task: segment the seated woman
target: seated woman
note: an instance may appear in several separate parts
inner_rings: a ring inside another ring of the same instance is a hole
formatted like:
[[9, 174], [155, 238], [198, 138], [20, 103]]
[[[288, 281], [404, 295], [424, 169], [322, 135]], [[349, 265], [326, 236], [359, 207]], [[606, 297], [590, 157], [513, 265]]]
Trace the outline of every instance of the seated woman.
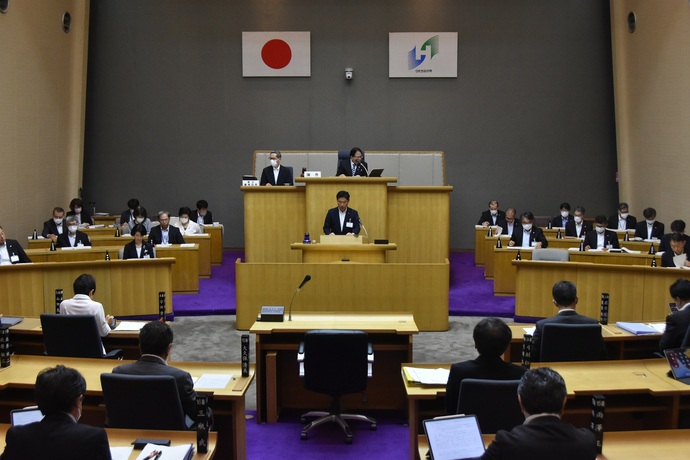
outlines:
[[66, 215], [66, 217], [74, 216], [77, 218], [78, 226], [81, 227], [88, 227], [93, 224], [93, 220], [87, 211], [83, 207], [83, 201], [79, 198], [75, 198], [71, 200], [69, 207], [70, 211]]
[[155, 258], [154, 250], [152, 245], [146, 241], [144, 241], [144, 237], [147, 235], [147, 231], [143, 224], [135, 224], [131, 231], [134, 240], [124, 246], [123, 259], [133, 259], [137, 258], [141, 259], [148, 258]]
[[201, 229], [200, 225], [190, 219], [191, 211], [189, 207], [180, 207], [178, 214], [179, 219], [175, 226], [179, 228], [183, 236], [190, 235], [199, 234], [203, 234], [203, 230]]
[[[137, 206], [134, 209], [133, 217], [134, 216], [133, 226], [139, 224], [144, 226], [148, 235], [150, 231], [151, 227], [151, 220], [147, 216], [147, 212], [145, 208], [141, 206]], [[129, 233], [131, 234], [131, 230], [129, 223], [125, 222], [122, 226], [122, 230], [123, 234]]]

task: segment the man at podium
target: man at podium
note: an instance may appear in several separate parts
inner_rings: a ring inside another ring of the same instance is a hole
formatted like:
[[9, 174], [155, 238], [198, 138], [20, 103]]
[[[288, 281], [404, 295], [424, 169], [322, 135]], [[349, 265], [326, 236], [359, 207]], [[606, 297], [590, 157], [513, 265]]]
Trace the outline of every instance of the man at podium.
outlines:
[[348, 207], [350, 196], [347, 191], [341, 190], [336, 194], [338, 207], [328, 210], [323, 227], [323, 231], [325, 235], [333, 234], [340, 235], [358, 235], [360, 231], [360, 220], [357, 211]]

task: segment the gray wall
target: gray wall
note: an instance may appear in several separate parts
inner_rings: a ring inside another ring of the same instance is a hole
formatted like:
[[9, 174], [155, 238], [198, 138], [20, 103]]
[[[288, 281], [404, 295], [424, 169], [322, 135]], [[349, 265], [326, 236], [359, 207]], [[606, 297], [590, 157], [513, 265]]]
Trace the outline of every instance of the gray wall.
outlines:
[[[96, 202], [98, 210], [120, 212], [130, 197], [138, 197], [151, 214], [162, 207], [174, 211], [205, 197], [216, 217], [226, 225], [225, 246], [243, 246], [243, 198], [239, 189], [241, 174], [251, 172], [254, 149], [345, 149], [354, 145], [373, 150], [445, 150], [447, 182], [454, 187], [451, 204], [451, 248], [473, 247], [472, 228], [489, 199], [540, 215], [556, 215], [560, 201], [587, 206], [588, 215], [612, 213], [618, 198], [608, 2], [597, 0], [286, 0], [278, 2], [267, 0], [92, 0], [91, 11], [83, 197]], [[241, 65], [241, 31], [298, 30], [312, 31], [312, 78], [243, 79]], [[459, 32], [459, 66], [457, 79], [388, 79], [388, 32]], [[349, 82], [344, 79], [344, 67], [354, 67], [355, 79]]]

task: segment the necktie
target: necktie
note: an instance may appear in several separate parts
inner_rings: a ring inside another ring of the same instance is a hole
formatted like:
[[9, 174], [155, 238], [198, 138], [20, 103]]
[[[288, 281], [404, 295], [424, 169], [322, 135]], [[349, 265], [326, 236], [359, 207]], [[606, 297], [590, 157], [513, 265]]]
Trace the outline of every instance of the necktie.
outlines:
[[352, 168], [352, 176], [355, 176], [357, 167], [355, 166], [357, 165], [353, 165]]

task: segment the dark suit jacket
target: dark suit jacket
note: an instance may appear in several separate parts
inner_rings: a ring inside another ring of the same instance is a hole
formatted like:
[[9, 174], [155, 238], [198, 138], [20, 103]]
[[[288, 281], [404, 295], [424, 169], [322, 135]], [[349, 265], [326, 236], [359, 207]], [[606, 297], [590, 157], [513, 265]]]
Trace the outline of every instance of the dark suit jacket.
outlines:
[[[586, 234], [584, 242], [584, 247], [590, 246], [590, 249], [596, 249], [597, 247], [598, 235], [595, 229]], [[604, 247], [611, 243], [612, 248], [620, 248], [618, 238], [616, 233], [612, 231], [606, 230], [604, 239], [605, 243]]]
[[[76, 231], [76, 237], [74, 246], [76, 247], [80, 241], [83, 246], [91, 246], [89, 238], [87, 234], [80, 231]], [[57, 247], [71, 247], [68, 235], [68, 232], [64, 232], [63, 234], [59, 235], [56, 244]]]
[[124, 246], [123, 259], [128, 259], [145, 258], [145, 255], [148, 254], [149, 258], [155, 258], [153, 247], [149, 242], [142, 241], [142, 246], [141, 257], [137, 257], [135, 242], [131, 241]]
[[565, 225], [563, 225], [563, 219], [561, 215], [560, 215], [553, 217], [553, 218], [551, 222], [552, 227], [566, 227], [568, 223], [573, 222], [573, 216], [571, 215], [568, 216], [567, 221]]
[[[213, 224], [213, 219], [211, 211], [206, 211], [208, 212], [204, 215], [204, 219], [203, 222], [205, 225], [209, 225]], [[198, 222], [198, 211], [196, 210], [192, 210], [190, 215], [189, 217], [191, 221], [199, 223]]]
[[[636, 229], [637, 221], [635, 217], [629, 215], [626, 219], [626, 229], [631, 230]], [[618, 229], [618, 214], [610, 216], [608, 222], [608, 229]]]
[[30, 459], [75, 460], [98, 460], [111, 459], [110, 450], [107, 435], [104, 429], [74, 422], [66, 412], [45, 416], [42, 421], [20, 426], [11, 427], [6, 433], [6, 446], [1, 460]]
[[[47, 238], [49, 234], [58, 235], [58, 230], [57, 226], [52, 218], [46, 221], [45, 221], [41, 235], [45, 238]], [[63, 229], [63, 233], [67, 233], [66, 219], [63, 219], [61, 226]]]
[[[533, 362], [538, 362], [540, 357], [541, 337], [543, 334], [544, 325], [548, 323], [571, 324], [598, 324], [597, 320], [577, 313], [576, 311], [563, 311], [554, 316], [540, 320], [536, 323], [536, 327], [532, 339], [532, 345], [531, 358]], [[605, 344], [602, 337], [601, 342], [601, 358], [604, 359], [607, 357], [607, 353]]]
[[[524, 246], [530, 246], [531, 241], [542, 242], [542, 248], [548, 248], [548, 242], [543, 232], [539, 227], [533, 226], [530, 232], [530, 241]], [[513, 234], [511, 236], [511, 241], [515, 241], [515, 246], [523, 246], [523, 229], [520, 223], [514, 228]]]
[[[340, 224], [339, 211], [337, 207], [331, 209], [328, 211], [324, 222], [323, 231], [327, 235], [332, 233], [338, 235], [344, 235], [348, 233], [352, 233], [358, 235], [360, 231], [359, 217], [357, 211], [351, 208], [347, 208], [344, 222], [345, 227], [341, 229]], [[348, 221], [352, 223], [352, 227], [347, 226]]]
[[[676, 264], [675, 266], [673, 259], [675, 255], [672, 249], [667, 250], [669, 251], [664, 251], [664, 252], [661, 257], [661, 266], [664, 267], [676, 268]], [[687, 253], [686, 254], [686, 258], [688, 258]]]
[[174, 377], [176, 381], [179, 394], [185, 414], [196, 421], [196, 393], [193, 387], [193, 383], [190, 373], [165, 364], [161, 359], [150, 355], [142, 355], [139, 360], [133, 363], [124, 364], [113, 369], [113, 373], [133, 375], [170, 375]]
[[560, 421], [559, 417], [546, 415], [532, 419], [529, 423], [517, 426], [509, 431], [499, 430], [494, 440], [480, 459], [485, 460], [523, 460], [546, 459], [571, 460], [593, 460], [597, 457], [595, 436], [588, 428], [577, 428], [567, 423]]
[[[353, 176], [350, 163], [350, 158], [340, 161], [337, 169], [336, 176], [343, 174], [346, 176]], [[368, 176], [368, 165], [366, 162], [362, 161], [360, 165], [358, 165], [354, 176]], [[364, 165], [364, 167], [361, 166]]]
[[[505, 217], [501, 219], [499, 219], [496, 224], [502, 228], [502, 235], [507, 235], [511, 236], [512, 234], [513, 233], [508, 234], [508, 224], [506, 219]], [[513, 229], [514, 231], [517, 227], [521, 229], [521, 225], [519, 221], [516, 219], [514, 219], [513, 225]]]
[[[83, 209], [82, 208], [82, 212], [80, 214], [81, 224], [86, 223], [90, 225], [93, 225], [93, 221], [91, 217], [87, 211]], [[72, 211], [68, 211], [65, 217], [71, 216], [76, 214]]]
[[[635, 237], [646, 239], [648, 238], [647, 231], [647, 225], [646, 220], [636, 223], [635, 232]], [[664, 231], [665, 227], [663, 223], [655, 221], [652, 227], [652, 233], [651, 237], [661, 239], [664, 235]]]
[[[565, 228], [565, 236], [576, 237], [580, 237], [580, 235], [577, 235], [577, 229], [574, 220], [569, 220]], [[582, 237], [584, 237], [588, 232], [592, 230], [592, 226], [591, 223], [583, 220], [582, 225]]]
[[451, 367], [446, 389], [446, 410], [447, 414], [456, 414], [459, 397], [459, 391], [462, 380], [467, 378], [480, 379], [503, 380], [518, 380], [525, 373], [527, 369], [521, 366], [506, 362], [500, 357], [485, 357], [480, 355], [477, 359], [453, 364]]
[[[670, 244], [670, 240], [672, 233], [669, 233], [662, 236], [659, 245], [659, 251], [662, 252], [672, 251]], [[686, 242], [685, 247], [685, 253], [690, 256], [690, 236], [683, 234], [683, 236]]]
[[[185, 241], [179, 229], [175, 226], [169, 225], [168, 228], [169, 232], [168, 237], [168, 243], [173, 244], [184, 244]], [[162, 230], [159, 224], [158, 226], [152, 227], [149, 236], [149, 242], [156, 245], [162, 243]]]
[[286, 184], [293, 185], [294, 183], [293, 179], [293, 175], [290, 169], [286, 167], [281, 165], [279, 169], [278, 180], [277, 185], [274, 178], [273, 170], [273, 166], [269, 166], [263, 169], [260, 181], [260, 185], [265, 185], [268, 183], [275, 186], [276, 185], [282, 186]]
[[[485, 222], [489, 222], [492, 226], [493, 224], [493, 220], [489, 210], [488, 209], [484, 211], [483, 211], [477, 225], [481, 225]], [[499, 220], [504, 220], [505, 218], [505, 212], [498, 209], [498, 213], [496, 217], [496, 225], [500, 225], [498, 223]], [[519, 224], [519, 221], [516, 222]]]
[[130, 219], [130, 218], [132, 215], [129, 209], [122, 211], [120, 218], [120, 224], [121, 226], [125, 224], [125, 223], [129, 223]]
[[666, 327], [664, 332], [661, 337], [659, 344], [659, 349], [662, 351], [666, 349], [679, 348], [690, 325], [690, 307], [686, 307], [686, 308], [677, 312], [669, 314], [666, 318]]
[[19, 262], [11, 262], [14, 263], [31, 263], [30, 259], [24, 251], [21, 245], [15, 240], [5, 239], [5, 242], [9, 256], [11, 257], [15, 255], [19, 256]]

